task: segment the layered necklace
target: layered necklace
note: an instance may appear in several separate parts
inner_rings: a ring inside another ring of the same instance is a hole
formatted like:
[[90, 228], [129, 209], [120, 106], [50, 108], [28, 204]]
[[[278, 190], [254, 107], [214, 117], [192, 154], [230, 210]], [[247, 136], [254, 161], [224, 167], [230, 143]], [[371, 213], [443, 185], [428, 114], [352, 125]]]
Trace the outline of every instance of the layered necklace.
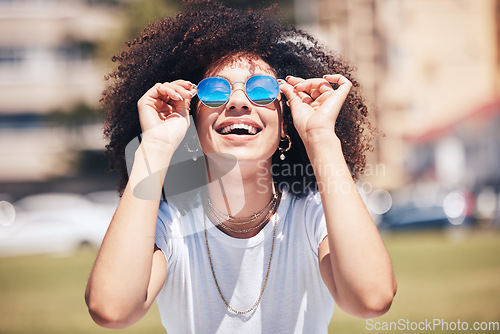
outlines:
[[[248, 217], [234, 217], [228, 214], [223, 213], [215, 207], [207, 195], [206, 208], [207, 214], [209, 214], [212, 221], [222, 228], [237, 234], [244, 234], [257, 229], [261, 227], [268, 222], [273, 213], [275, 212], [280, 200], [280, 194], [275, 193], [267, 205], [261, 210]], [[250, 224], [256, 221], [256, 220], [263, 215], [265, 216], [262, 219], [257, 225], [242, 229], [238, 229], [231, 227], [231, 225], [238, 226], [242, 226]]]
[[[280, 193], [274, 194], [269, 203], [260, 211], [249, 217], [240, 218], [236, 218], [221, 212], [215, 208], [209, 198], [207, 201], [207, 214], [210, 213], [212, 217], [220, 226], [236, 233], [246, 233], [256, 229], [268, 222], [273, 214], [274, 215], [273, 236], [271, 250], [265, 278], [262, 284], [261, 290], [255, 303], [248, 309], [243, 311], [237, 310], [230, 305], [223, 295], [216, 276], [212, 260], [208, 241], [206, 215], [203, 215], [204, 223], [204, 229], [205, 241], [208, 257], [213, 278], [220, 297], [226, 306], [231, 312], [242, 315], [252, 312], [259, 304], [263, 295], [268, 279], [274, 250], [277, 222], [277, 214], [275, 214], [281, 198], [281, 194]], [[267, 212], [261, 222], [254, 226], [246, 229], [240, 230], [234, 229], [226, 225], [220, 216], [224, 216], [225, 220], [235, 225], [244, 225], [255, 221], [266, 212]]]

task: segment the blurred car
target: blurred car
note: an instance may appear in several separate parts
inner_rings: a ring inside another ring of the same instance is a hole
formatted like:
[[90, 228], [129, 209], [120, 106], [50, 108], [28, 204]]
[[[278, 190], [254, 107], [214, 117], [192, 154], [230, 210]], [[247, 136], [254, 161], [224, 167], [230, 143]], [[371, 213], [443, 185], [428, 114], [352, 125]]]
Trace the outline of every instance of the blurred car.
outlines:
[[392, 207], [389, 211], [382, 215], [378, 226], [380, 229], [391, 230], [412, 230], [435, 229], [444, 229], [456, 226], [465, 226], [472, 225], [474, 221], [473, 217], [467, 215], [463, 216], [451, 217], [445, 212], [445, 208], [439, 205], [419, 206], [412, 203], [406, 203], [406, 204]]
[[32, 195], [24, 198], [14, 203], [16, 217], [13, 223], [8, 226], [0, 226], [0, 256], [12, 256], [51, 253], [71, 252], [84, 247], [99, 247], [101, 243], [118, 202], [118, 198], [114, 192], [100, 192], [85, 196], [67, 193], [52, 193]]

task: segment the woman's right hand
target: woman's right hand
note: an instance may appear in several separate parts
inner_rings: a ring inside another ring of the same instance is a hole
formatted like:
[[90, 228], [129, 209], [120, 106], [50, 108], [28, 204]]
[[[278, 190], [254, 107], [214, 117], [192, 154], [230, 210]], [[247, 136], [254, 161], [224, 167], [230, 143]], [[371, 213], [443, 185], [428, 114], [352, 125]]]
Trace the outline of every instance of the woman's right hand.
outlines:
[[158, 83], [148, 90], [138, 101], [138, 107], [139, 117], [143, 133], [143, 140], [151, 144], [158, 145], [164, 149], [168, 148], [175, 150], [184, 137], [190, 123], [189, 113], [190, 103], [192, 98], [196, 93], [196, 86], [188, 81], [182, 80], [177, 80], [172, 82]]

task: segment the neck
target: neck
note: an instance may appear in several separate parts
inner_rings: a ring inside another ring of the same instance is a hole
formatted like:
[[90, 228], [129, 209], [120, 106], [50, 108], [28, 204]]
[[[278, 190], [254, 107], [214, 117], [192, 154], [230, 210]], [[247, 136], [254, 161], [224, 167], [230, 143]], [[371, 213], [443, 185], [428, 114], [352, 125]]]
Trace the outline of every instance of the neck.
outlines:
[[[208, 195], [211, 202], [218, 211], [236, 218], [249, 217], [258, 212], [266, 208], [274, 195], [274, 189], [270, 170], [271, 164], [271, 159], [254, 163], [237, 163], [229, 172], [225, 162], [207, 158], [207, 168], [209, 175]], [[266, 214], [251, 222], [243, 227], [233, 226], [229, 223], [227, 224], [233, 228], [247, 228], [258, 225], [262, 225], [262, 227], [243, 234], [235, 233], [221, 228], [224, 232], [232, 236], [240, 238], [247, 238], [257, 234], [265, 224], [261, 224]]]

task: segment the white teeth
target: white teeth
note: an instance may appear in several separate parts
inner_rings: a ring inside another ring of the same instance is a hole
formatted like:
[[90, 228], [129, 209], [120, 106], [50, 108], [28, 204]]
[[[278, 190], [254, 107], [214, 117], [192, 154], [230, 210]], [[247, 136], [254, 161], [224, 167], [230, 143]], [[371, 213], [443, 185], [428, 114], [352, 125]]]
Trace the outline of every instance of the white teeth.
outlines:
[[227, 126], [222, 129], [221, 132], [222, 134], [226, 134], [235, 129], [243, 129], [247, 131], [248, 131], [249, 134], [253, 135], [257, 133], [257, 129], [253, 126], [246, 124], [239, 123], [235, 123]]

